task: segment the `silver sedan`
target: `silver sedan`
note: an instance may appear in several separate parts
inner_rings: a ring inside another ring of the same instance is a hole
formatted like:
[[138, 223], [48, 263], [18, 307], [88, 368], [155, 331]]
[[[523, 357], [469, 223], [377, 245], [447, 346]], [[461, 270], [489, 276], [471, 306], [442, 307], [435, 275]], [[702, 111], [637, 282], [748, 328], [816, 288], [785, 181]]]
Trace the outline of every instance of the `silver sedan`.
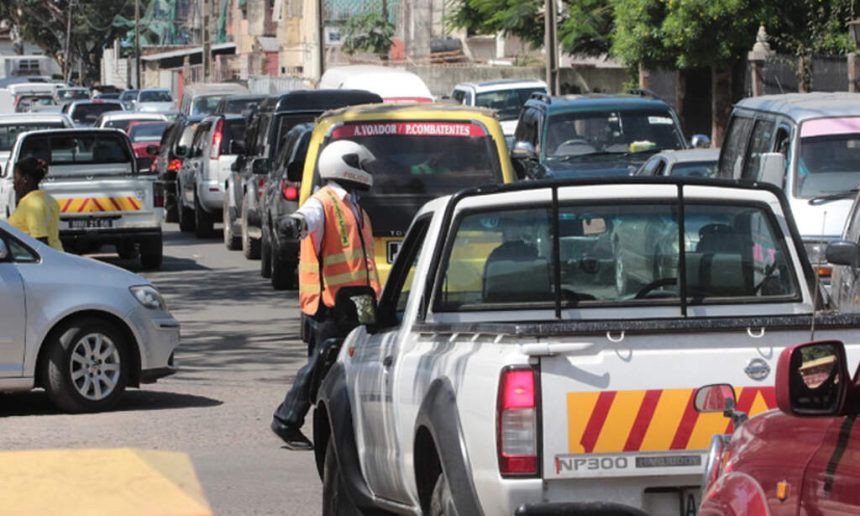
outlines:
[[41, 387], [45, 389], [51, 402], [66, 412], [85, 412], [107, 410], [117, 403], [126, 387], [149, 383], [174, 372], [173, 352], [179, 343], [179, 323], [171, 316], [159, 292], [142, 277], [122, 269], [90, 259], [59, 252], [19, 232], [4, 222], [0, 222], [0, 392], [21, 391]]

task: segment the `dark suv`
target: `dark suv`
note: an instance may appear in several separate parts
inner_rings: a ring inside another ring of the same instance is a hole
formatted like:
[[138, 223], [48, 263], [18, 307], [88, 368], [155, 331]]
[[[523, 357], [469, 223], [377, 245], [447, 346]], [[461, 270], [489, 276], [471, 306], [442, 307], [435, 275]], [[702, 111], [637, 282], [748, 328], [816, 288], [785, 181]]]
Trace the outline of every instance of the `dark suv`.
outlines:
[[352, 105], [383, 102], [379, 95], [361, 90], [297, 90], [278, 96], [270, 97], [261, 102], [249, 121], [245, 144], [245, 154], [239, 156], [234, 165], [228, 186], [228, 201], [225, 219], [225, 242], [230, 249], [240, 238], [243, 254], [250, 259], [260, 258], [261, 230], [261, 212], [260, 208], [266, 176], [269, 172], [271, 160], [280, 152], [286, 133], [299, 123], [313, 122], [316, 117], [328, 110]]
[[297, 277], [296, 271], [299, 255], [299, 240], [285, 238], [276, 231], [279, 221], [288, 217], [298, 209], [301, 180], [310, 137], [314, 127], [314, 123], [304, 123], [294, 127], [286, 134], [282, 148], [273, 163], [264, 188], [262, 212], [261, 275], [270, 278], [273, 289], [280, 290], [296, 287]]
[[554, 97], [535, 92], [525, 104], [520, 114], [510, 155], [520, 178], [561, 178], [629, 175], [654, 153], [666, 149], [688, 149], [676, 114], [663, 100], [641, 95], [577, 95]]

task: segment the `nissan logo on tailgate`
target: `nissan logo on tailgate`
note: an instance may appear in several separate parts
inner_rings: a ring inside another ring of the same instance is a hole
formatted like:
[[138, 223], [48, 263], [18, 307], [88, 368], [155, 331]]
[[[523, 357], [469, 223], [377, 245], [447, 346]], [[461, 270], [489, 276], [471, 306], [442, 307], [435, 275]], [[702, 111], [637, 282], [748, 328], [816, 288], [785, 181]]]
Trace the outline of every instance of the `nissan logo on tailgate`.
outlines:
[[770, 366], [762, 358], [755, 358], [750, 361], [744, 370], [749, 377], [754, 380], [763, 380], [770, 374]]

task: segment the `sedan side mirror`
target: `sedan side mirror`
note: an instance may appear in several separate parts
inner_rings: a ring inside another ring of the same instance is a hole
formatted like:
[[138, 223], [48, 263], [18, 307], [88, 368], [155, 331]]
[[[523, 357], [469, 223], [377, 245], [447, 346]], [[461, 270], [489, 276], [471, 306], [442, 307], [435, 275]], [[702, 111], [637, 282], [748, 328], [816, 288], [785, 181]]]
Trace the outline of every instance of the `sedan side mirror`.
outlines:
[[158, 145], [153, 144], [146, 146], [146, 153], [153, 156], [158, 154], [159, 149]]
[[691, 139], [691, 144], [692, 148], [708, 148], [711, 146], [711, 142], [710, 138], [706, 135], [702, 134], [694, 134]]
[[532, 143], [525, 141], [516, 141], [511, 151], [511, 158], [517, 160], [534, 160], [538, 159], [534, 145]]
[[844, 344], [839, 341], [816, 341], [785, 348], [779, 357], [776, 379], [776, 394], [778, 409], [787, 414], [797, 416], [835, 416], [842, 415], [849, 389], [850, 378], [847, 366]]
[[296, 160], [289, 163], [287, 169], [287, 178], [290, 182], [299, 183], [302, 181], [303, 177], [304, 161], [300, 161]]
[[10, 252], [6, 244], [5, 240], [1, 239], [0, 240], [0, 262], [3, 262], [8, 260], [10, 256]]
[[846, 240], [837, 240], [827, 245], [825, 252], [826, 260], [832, 264], [856, 267], [860, 266], [860, 245], [854, 242]]

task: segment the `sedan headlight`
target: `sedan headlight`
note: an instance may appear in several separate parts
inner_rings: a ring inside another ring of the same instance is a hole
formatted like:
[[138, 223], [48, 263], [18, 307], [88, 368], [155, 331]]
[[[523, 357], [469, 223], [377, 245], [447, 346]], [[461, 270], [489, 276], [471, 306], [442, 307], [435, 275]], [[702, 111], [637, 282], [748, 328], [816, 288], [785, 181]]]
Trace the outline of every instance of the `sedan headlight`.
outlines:
[[145, 307], [154, 310], [166, 310], [166, 305], [162, 297], [154, 287], [147, 285], [129, 287], [133, 296]]

